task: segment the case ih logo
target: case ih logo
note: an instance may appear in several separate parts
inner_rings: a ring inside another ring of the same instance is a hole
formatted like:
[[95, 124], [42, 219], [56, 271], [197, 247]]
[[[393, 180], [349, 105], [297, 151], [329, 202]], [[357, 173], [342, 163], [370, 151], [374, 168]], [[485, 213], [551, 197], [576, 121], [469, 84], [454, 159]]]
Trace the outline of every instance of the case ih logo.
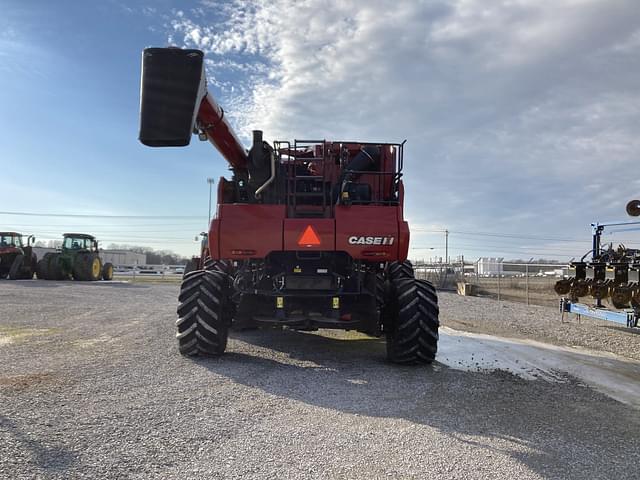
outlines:
[[348, 243], [352, 245], [384, 245], [389, 246], [394, 244], [395, 237], [391, 236], [352, 236], [348, 238]]

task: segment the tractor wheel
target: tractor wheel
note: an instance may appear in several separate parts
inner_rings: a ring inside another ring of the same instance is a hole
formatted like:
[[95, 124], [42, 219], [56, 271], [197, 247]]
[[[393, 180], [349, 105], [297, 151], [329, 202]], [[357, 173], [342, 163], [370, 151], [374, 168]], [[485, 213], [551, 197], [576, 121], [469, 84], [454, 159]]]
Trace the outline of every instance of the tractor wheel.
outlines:
[[24, 260], [24, 254], [18, 254], [14, 259], [10, 268], [8, 278], [12, 280], [20, 279], [20, 274], [23, 266]]
[[226, 348], [231, 316], [229, 312], [230, 302], [227, 291], [228, 287], [228, 278], [225, 274], [216, 271], [198, 270], [190, 273], [183, 280], [179, 296], [178, 317], [176, 323], [178, 331], [176, 335], [178, 341], [180, 354], [192, 356], [200, 354], [221, 355]]
[[38, 263], [37, 257], [35, 253], [31, 253], [31, 260], [29, 264], [27, 265], [23, 265], [22, 276], [23, 279], [33, 279], [37, 266], [37, 261]]
[[37, 269], [37, 275], [39, 279], [50, 280], [55, 280], [53, 269], [53, 258], [57, 255], [53, 253], [46, 253], [40, 262], [38, 262]]
[[82, 281], [96, 281], [100, 279], [102, 272], [102, 264], [97, 254], [93, 253], [87, 253], [76, 256], [74, 263], [74, 279]]
[[49, 278], [55, 280], [70, 280], [70, 272], [68, 272], [66, 267], [63, 262], [62, 257], [58, 254], [54, 254], [50, 259], [48, 267], [49, 273], [50, 274]]
[[112, 263], [108, 262], [107, 261], [102, 268], [102, 280], [109, 281], [113, 280], [113, 267]]
[[403, 275], [391, 278], [391, 298], [389, 310], [390, 317], [389, 326], [386, 331], [387, 356], [389, 361], [400, 364], [429, 364], [436, 358], [439, 322], [438, 317], [439, 311], [436, 291], [431, 283]]
[[48, 258], [44, 258], [37, 262], [36, 273], [36, 277], [39, 279], [44, 280], [48, 279]]

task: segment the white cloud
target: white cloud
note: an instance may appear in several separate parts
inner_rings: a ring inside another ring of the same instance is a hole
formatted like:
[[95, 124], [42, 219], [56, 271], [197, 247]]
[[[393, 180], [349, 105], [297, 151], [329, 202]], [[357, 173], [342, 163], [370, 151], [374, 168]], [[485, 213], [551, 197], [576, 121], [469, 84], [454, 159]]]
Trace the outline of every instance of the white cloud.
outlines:
[[634, 173], [640, 154], [640, 70], [637, 61], [640, 50], [640, 10], [634, 0], [513, 0], [507, 1], [461, 0], [449, 2], [341, 1], [260, 1], [234, 2], [223, 7], [205, 1], [200, 9], [176, 13], [172, 25], [172, 39], [207, 51], [209, 75], [242, 136], [247, 137], [251, 128], [262, 128], [268, 138], [318, 137], [397, 141], [408, 138], [406, 165], [408, 213], [415, 222], [472, 228], [535, 232], [540, 229], [571, 230], [582, 233], [584, 224], [601, 217], [623, 217], [623, 203], [640, 193], [626, 178]]

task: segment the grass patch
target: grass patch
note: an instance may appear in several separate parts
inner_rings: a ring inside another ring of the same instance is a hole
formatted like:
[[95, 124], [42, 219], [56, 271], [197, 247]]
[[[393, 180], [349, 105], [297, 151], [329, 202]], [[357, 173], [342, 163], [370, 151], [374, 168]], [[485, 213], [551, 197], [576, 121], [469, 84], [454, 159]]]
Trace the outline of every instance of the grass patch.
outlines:
[[47, 329], [26, 327], [6, 326], [0, 325], [0, 345], [14, 343], [25, 340], [32, 336], [42, 335], [54, 333], [57, 333], [60, 329], [51, 328]]

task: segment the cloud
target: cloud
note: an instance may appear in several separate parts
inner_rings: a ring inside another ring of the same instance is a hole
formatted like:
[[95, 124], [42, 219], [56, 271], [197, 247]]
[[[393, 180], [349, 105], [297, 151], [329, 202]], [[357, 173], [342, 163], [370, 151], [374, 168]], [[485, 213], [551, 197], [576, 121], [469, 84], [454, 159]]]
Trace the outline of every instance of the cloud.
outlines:
[[640, 64], [640, 12], [635, 1], [579, 0], [515, 0], [500, 2], [465, 0], [447, 2], [341, 1], [261, 1], [233, 2], [222, 7], [215, 2], [203, 2], [199, 10], [175, 12], [169, 34], [174, 42], [206, 50], [213, 88], [245, 139], [252, 127], [264, 129], [267, 138], [307, 137], [393, 141], [408, 139], [406, 161], [407, 213], [416, 223], [446, 225], [452, 228], [528, 232], [548, 230], [574, 237], [584, 233], [589, 222], [602, 217], [623, 217], [625, 201], [639, 194], [638, 185], [627, 182], [640, 156]]

